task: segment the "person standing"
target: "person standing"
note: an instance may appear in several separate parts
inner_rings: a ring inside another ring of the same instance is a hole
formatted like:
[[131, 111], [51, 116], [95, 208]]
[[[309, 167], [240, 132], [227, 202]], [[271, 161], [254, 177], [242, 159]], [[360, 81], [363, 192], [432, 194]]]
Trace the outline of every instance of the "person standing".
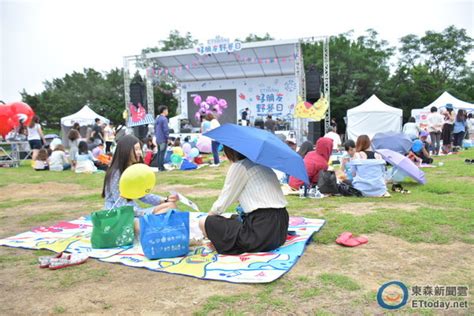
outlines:
[[438, 113], [438, 109], [434, 106], [430, 108], [430, 115], [429, 113], [427, 117], [428, 125], [428, 131], [430, 135], [433, 151], [433, 155], [439, 155], [441, 135], [441, 133], [443, 125], [443, 117], [442, 115]]
[[103, 143], [104, 139], [103, 131], [102, 129], [100, 117], [95, 119], [95, 124], [92, 129], [91, 138], [93, 138], [93, 141], [94, 145], [98, 145], [102, 143]]
[[39, 122], [39, 117], [35, 115], [32, 120], [27, 129], [28, 133], [28, 139], [27, 137], [31, 149], [33, 153], [32, 156], [32, 160], [35, 161], [38, 155], [39, 151], [46, 142], [42, 131], [41, 125]]
[[158, 109], [158, 115], [155, 121], [155, 135], [157, 147], [158, 163], [158, 167], [159, 171], [165, 171], [164, 164], [164, 159], [166, 151], [169, 134], [169, 129], [167, 116], [168, 114], [168, 107], [162, 104]]
[[446, 155], [447, 154], [451, 151], [452, 145], [452, 133], [455, 119], [456, 115], [454, 111], [453, 106], [453, 105], [449, 103], [445, 106], [447, 111], [443, 112], [444, 120], [444, 125], [443, 125], [441, 137], [443, 141], [443, 151]]
[[[220, 143], [214, 140], [212, 140], [211, 145], [213, 156], [213, 162], [214, 162], [212, 166], [219, 166], [220, 162], [218, 149], [220, 144]], [[220, 126], [219, 122], [212, 113], [208, 113], [206, 117], [206, 120], [210, 122], [210, 127], [208, 131], [212, 130]]]
[[342, 143], [341, 140], [340, 136], [337, 134], [336, 129], [336, 128], [332, 126], [328, 128], [328, 132], [323, 137], [330, 138], [333, 140], [333, 151], [338, 150]]
[[249, 112], [249, 108], [245, 108], [243, 112], [241, 114], [241, 118], [242, 126], [249, 126], [249, 123], [247, 118], [249, 113], [247, 112]]
[[104, 129], [104, 133], [106, 148], [105, 152], [108, 154], [111, 153], [111, 147], [113, 143], [115, 140], [115, 133], [114, 128], [112, 123], [110, 123], [106, 125]]
[[467, 117], [466, 112], [462, 109], [460, 109], [457, 114], [456, 117], [454, 124], [453, 131], [453, 136], [454, 140], [453, 145], [456, 151], [462, 150], [461, 149], [463, 145], [463, 141], [466, 130], [467, 125], [466, 121]]
[[270, 132], [274, 134], [275, 134], [275, 132], [276, 122], [272, 119], [272, 115], [269, 114], [267, 117], [267, 119], [264, 124], [265, 129]]

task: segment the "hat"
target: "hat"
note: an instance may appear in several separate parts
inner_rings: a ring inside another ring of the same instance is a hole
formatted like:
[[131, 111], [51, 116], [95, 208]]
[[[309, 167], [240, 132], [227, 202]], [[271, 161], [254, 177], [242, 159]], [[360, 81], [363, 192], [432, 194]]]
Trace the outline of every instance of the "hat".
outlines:
[[429, 136], [429, 133], [426, 131], [421, 131], [420, 133], [420, 137], [425, 137]]
[[446, 109], [453, 109], [453, 105], [450, 103], [448, 103], [445, 105]]
[[423, 147], [423, 143], [419, 140], [415, 140], [412, 145], [412, 151], [416, 153], [421, 151]]

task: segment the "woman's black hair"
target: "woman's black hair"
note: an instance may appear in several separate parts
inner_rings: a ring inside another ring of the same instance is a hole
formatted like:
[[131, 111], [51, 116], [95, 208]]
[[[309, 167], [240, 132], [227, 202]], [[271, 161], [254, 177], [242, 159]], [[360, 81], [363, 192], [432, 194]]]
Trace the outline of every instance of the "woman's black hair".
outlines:
[[415, 123], [416, 121], [414, 117], [410, 117], [408, 121], [409, 122]]
[[463, 109], [459, 109], [461, 110], [458, 110], [456, 117], [456, 121], [458, 122], [462, 122], [466, 121], [466, 113]]
[[246, 159], [247, 157], [239, 152], [231, 148], [224, 145], [223, 148], [225, 154], [228, 159], [233, 162], [236, 162], [240, 160]]
[[105, 198], [106, 188], [110, 182], [113, 173], [116, 171], [120, 172], [121, 175], [130, 164], [130, 158], [131, 154], [134, 149], [135, 144], [140, 143], [139, 139], [132, 135], [126, 135], [121, 137], [117, 143], [117, 146], [110, 165], [106, 173], [104, 180], [103, 186], [102, 197]]
[[84, 141], [80, 141], [78, 145], [78, 153], [81, 154], [88, 154], [88, 146], [86, 142]]
[[306, 142], [303, 142], [299, 150], [298, 149], [298, 154], [303, 158], [305, 157], [307, 153], [314, 150], [314, 147], [312, 143], [308, 141], [304, 141]]
[[438, 111], [437, 107], [433, 106], [432, 106], [430, 110], [431, 113], [437, 112]]

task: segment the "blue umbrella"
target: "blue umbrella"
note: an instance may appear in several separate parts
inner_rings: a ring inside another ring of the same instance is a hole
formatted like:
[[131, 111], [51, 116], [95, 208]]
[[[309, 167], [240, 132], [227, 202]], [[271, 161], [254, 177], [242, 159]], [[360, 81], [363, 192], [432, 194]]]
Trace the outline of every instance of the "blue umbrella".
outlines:
[[251, 127], [246, 127], [228, 123], [208, 132], [203, 135], [212, 139], [239, 152], [255, 163], [279, 170], [297, 178], [309, 184], [309, 181], [303, 159], [286, 144], [273, 134], [264, 130]]
[[375, 134], [372, 140], [372, 144], [375, 150], [382, 149], [388, 149], [402, 154], [406, 154], [410, 149], [412, 145], [411, 139], [405, 134], [391, 131], [392, 132], [378, 133]]

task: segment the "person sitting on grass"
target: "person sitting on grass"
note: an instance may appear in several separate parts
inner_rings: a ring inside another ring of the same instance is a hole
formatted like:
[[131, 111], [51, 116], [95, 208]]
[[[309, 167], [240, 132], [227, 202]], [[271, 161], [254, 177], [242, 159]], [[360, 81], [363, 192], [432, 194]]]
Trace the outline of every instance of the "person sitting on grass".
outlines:
[[[320, 172], [328, 169], [328, 162], [330, 158], [332, 152], [333, 146], [333, 140], [329, 138], [322, 137], [317, 140], [316, 145], [316, 149], [313, 151], [311, 151], [305, 156], [304, 161], [305, 166], [311, 185], [316, 185], [318, 182]], [[289, 185], [294, 189], [298, 190], [304, 183], [303, 181], [292, 176], [290, 176]]]
[[349, 182], [353, 181], [352, 180], [352, 174], [351, 169], [349, 165], [350, 160], [354, 157], [356, 150], [356, 146], [354, 141], [352, 140], [347, 140], [344, 144], [345, 152], [342, 157], [341, 160], [341, 171], [343, 171], [345, 175], [345, 179]]
[[147, 208], [141, 208], [135, 201], [126, 199], [120, 196], [119, 187], [120, 175], [130, 166], [136, 163], [143, 163], [142, 153], [140, 141], [134, 135], [126, 135], [119, 139], [111, 164], [106, 173], [103, 184], [102, 197], [105, 199], [104, 208], [109, 209], [127, 205], [133, 206], [136, 217], [152, 213], [157, 214], [165, 212], [171, 209], [177, 208], [176, 203], [178, 199], [176, 195], [169, 195], [166, 199], [154, 194], [148, 194], [138, 200], [153, 207]]
[[390, 197], [386, 186], [385, 175], [385, 162], [380, 154], [376, 153], [371, 150], [371, 143], [370, 138], [366, 135], [360, 135], [356, 142], [356, 152], [351, 162], [351, 170], [353, 178], [352, 184], [354, 188], [360, 191], [363, 196], [372, 197]]
[[[276, 175], [270, 168], [254, 163], [238, 152], [224, 145], [224, 152], [231, 164], [227, 173], [223, 189], [219, 197], [212, 207], [207, 217], [200, 220], [199, 225], [204, 235], [208, 237], [219, 254], [239, 254], [247, 252], [262, 252], [276, 249], [285, 243], [288, 231], [289, 217], [286, 207], [287, 203]], [[226, 218], [220, 215], [233, 203], [239, 201], [244, 215], [240, 218]]]
[[67, 170], [71, 169], [71, 165], [68, 160], [65, 153], [65, 149], [63, 145], [59, 144], [58, 146], [57, 144], [51, 155], [49, 158], [49, 166], [51, 171], [60, 171]]
[[33, 162], [33, 166], [36, 171], [40, 171], [49, 170], [48, 159], [49, 157], [47, 149], [43, 148], [40, 148], [37, 155], [35, 158], [36, 158]]
[[94, 159], [92, 154], [89, 150], [88, 148], [88, 144], [84, 141], [80, 141], [78, 147], [78, 153], [76, 156], [76, 163], [75, 172], [78, 173], [89, 173], [96, 172], [97, 168], [94, 163]]
[[422, 164], [420, 163], [426, 164], [430, 164], [434, 161], [433, 160], [430, 156], [429, 152], [421, 140], [415, 140], [412, 145], [412, 147], [408, 155], [408, 157], [418, 166]]

